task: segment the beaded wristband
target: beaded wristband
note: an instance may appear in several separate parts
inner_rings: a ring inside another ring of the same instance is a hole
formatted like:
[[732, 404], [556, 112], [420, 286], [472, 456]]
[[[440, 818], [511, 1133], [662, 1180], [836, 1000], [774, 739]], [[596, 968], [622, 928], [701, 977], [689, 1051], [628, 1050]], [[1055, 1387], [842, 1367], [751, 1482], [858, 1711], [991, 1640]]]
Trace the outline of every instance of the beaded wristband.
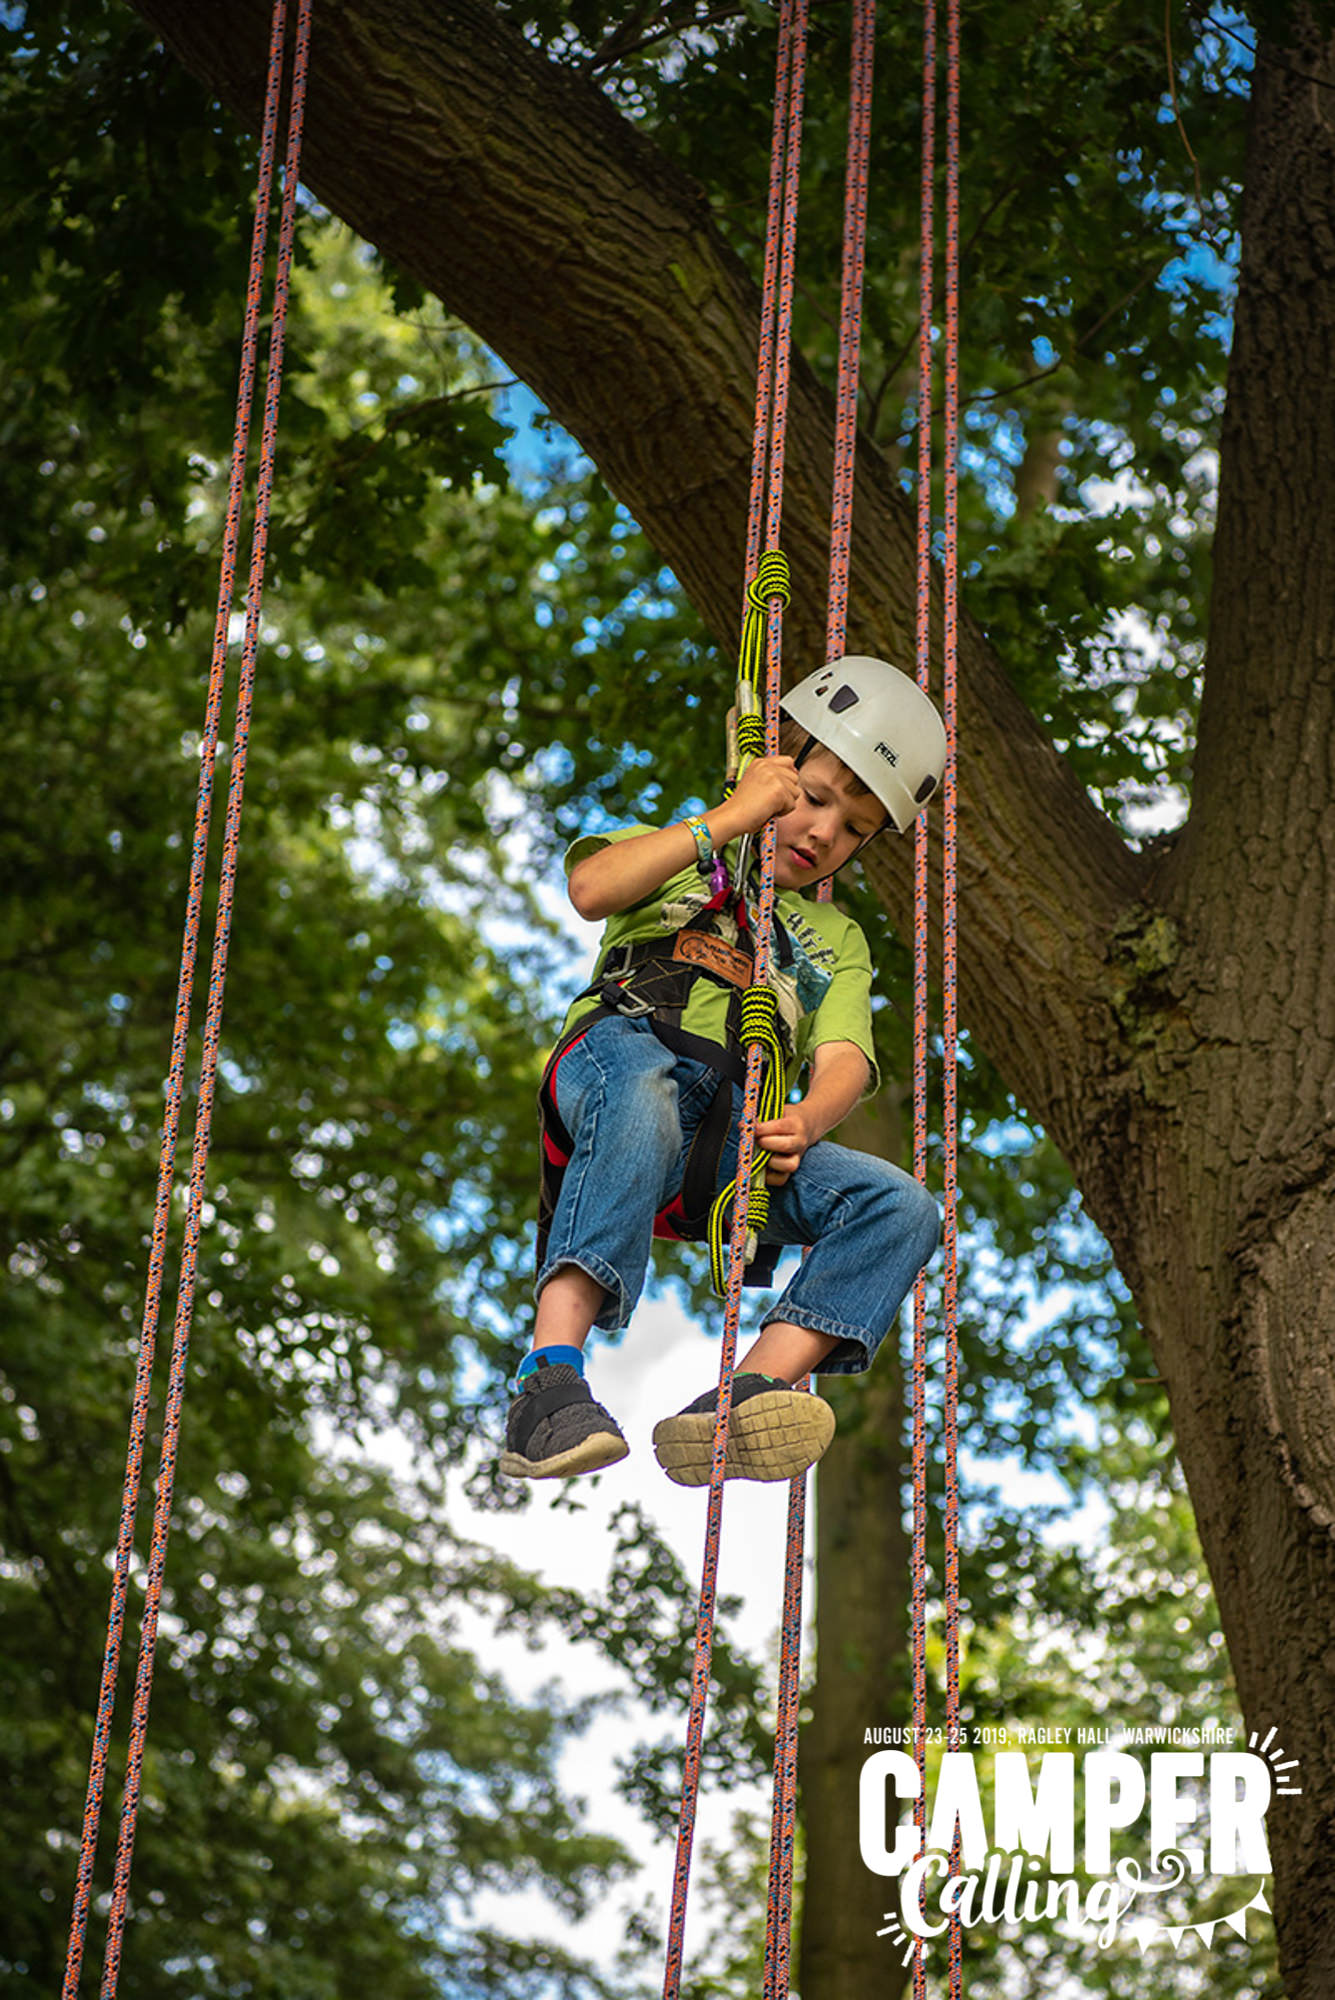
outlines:
[[715, 852], [711, 835], [707, 825], [702, 818], [688, 818], [684, 823], [692, 835], [697, 849], [697, 865], [700, 873], [708, 873], [714, 861]]

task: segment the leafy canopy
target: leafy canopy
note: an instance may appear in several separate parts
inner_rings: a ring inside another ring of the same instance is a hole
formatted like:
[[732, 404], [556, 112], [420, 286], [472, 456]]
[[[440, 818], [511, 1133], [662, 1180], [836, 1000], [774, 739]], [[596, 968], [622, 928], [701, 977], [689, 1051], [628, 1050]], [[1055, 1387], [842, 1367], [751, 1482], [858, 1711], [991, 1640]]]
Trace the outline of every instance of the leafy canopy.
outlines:
[[[336, 1991], [353, 1975], [392, 1993], [598, 1991], [596, 1979], [478, 1929], [468, 1907], [481, 1886], [539, 1881], [573, 1910], [619, 1862], [561, 1795], [553, 1759], [586, 1706], [518, 1703], [457, 1638], [452, 1603], [466, 1599], [537, 1635], [556, 1626], [602, 1641], [643, 1698], [677, 1697], [687, 1584], [631, 1519], [602, 1604], [562, 1599], [454, 1537], [443, 1516], [443, 1473], [494, 1415], [522, 1328], [531, 1214], [531, 1083], [575, 969], [532, 886], [567, 835], [592, 815], [663, 815], [710, 791], [722, 665], [637, 529], [575, 453], [552, 437], [516, 485], [495, 361], [393, 277], [312, 206], [303, 212], [269, 602], [181, 1476], [127, 1966], [139, 1993]], [[5, 1516], [3, 1728], [14, 1844], [36, 1867], [9, 1882], [0, 1991], [58, 1977], [136, 1328], [219, 538], [252, 150], [119, 6], [76, 0], [1, 23], [0, 164], [5, 199], [3, 684], [11, 782], [0, 810], [4, 878], [18, 891], [0, 919], [6, 1051], [0, 1099], [0, 1186], [11, 1299], [0, 1386], [0, 1496]], [[968, 434], [965, 531], [969, 603], [1096, 793], [1129, 806], [1184, 773], [1199, 657], [1244, 61], [1219, 16], [1195, 16], [1176, 78], [1203, 194], [1166, 108], [1161, 22], [1151, 7], [971, 13], [968, 89], [994, 116], [966, 127], [964, 249]], [[1162, 1404], [1142, 1386], [1144, 1350], [1059, 1163], [977, 1058], [969, 1066], [967, 1408], [973, 1440], [1105, 1488], [1116, 1470], [1064, 1423], [1072, 1394], [1145, 1414], [1147, 1467], [1172, 1492]], [[563, 61], [585, 64], [698, 177], [739, 253], [756, 260], [773, 40], [765, 26], [670, 6], [633, 49], [639, 11], [510, 10]], [[907, 11], [881, 26], [864, 424], [888, 453], [903, 453], [913, 417], [914, 185], [913, 34]], [[999, 1505], [971, 1542], [965, 1583], [981, 1642], [970, 1698], [1003, 1714], [1040, 1699], [1020, 1660], [1036, 1620], [1086, 1632], [1124, 1621], [1125, 1602], [1046, 1552], [1032, 1508]], [[836, 10], [815, 12], [800, 339], [831, 373], [844, 27]], [[757, 1678], [724, 1650], [716, 1781], [755, 1767]], [[1159, 1679], [1220, 1676], [1202, 1598], [1185, 1636], [1158, 1617]], [[649, 1745], [625, 1781], [657, 1824], [671, 1812], [673, 1754]], [[1074, 1287], [1069, 1306], [1015, 1352], [1028, 1287]], [[359, 1458], [352, 1441], [389, 1430], [413, 1455], [396, 1477]], [[888, 991], [902, 990], [903, 956], [857, 889]], [[904, 1070], [905, 1019], [893, 1003], [877, 1015], [887, 1074]]]

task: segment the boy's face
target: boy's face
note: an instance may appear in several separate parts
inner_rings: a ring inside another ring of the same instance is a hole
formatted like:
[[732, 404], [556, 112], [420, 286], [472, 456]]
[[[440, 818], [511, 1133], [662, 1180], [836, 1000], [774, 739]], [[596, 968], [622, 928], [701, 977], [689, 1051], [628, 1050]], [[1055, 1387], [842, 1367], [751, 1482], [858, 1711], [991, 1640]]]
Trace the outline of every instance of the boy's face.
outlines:
[[856, 793], [850, 788], [851, 772], [832, 752], [818, 745], [803, 761], [798, 774], [803, 788], [799, 802], [789, 813], [776, 820], [775, 882], [780, 889], [802, 889], [830, 874], [848, 860], [865, 839], [885, 825], [886, 815], [879, 799], [866, 792]]

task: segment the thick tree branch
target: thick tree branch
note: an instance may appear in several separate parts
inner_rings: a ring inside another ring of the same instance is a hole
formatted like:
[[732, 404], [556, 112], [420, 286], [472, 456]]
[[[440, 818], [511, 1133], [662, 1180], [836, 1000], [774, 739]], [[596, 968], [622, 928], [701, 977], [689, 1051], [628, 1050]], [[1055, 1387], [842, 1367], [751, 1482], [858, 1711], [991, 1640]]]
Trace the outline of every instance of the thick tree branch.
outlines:
[[[447, 303], [530, 384], [590, 455], [662, 552], [725, 649], [733, 645], [738, 611], [757, 328], [757, 292], [712, 225], [703, 195], [586, 80], [548, 62], [480, 0], [323, 0], [314, 36], [304, 178], [320, 199]], [[979, 632], [966, 622], [962, 635], [962, 975], [966, 1016], [1032, 1106], [1069, 1142], [1074, 1135], [1079, 1072], [1108, 926], [1138, 883], [1141, 866], [1066, 769], [1002, 673]], [[821, 657], [831, 466], [832, 402], [806, 367], [794, 369], [784, 538], [796, 581], [787, 649], [794, 673]], [[912, 521], [873, 445], [863, 442], [858, 488], [849, 647], [911, 658], [914, 602]], [[245, 120], [258, 121], [267, 0], [138, 0], [171, 48]], [[902, 925], [908, 925], [907, 871], [899, 854], [875, 866], [876, 887]]]

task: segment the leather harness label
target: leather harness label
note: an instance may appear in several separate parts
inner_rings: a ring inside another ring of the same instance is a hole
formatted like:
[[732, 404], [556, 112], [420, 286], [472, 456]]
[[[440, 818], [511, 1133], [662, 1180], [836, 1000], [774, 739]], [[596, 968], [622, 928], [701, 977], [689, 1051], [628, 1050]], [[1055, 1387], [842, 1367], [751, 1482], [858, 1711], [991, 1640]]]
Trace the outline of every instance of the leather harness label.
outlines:
[[752, 980], [752, 962], [749, 954], [712, 934], [696, 930], [681, 930], [675, 937], [672, 954], [674, 959], [696, 965], [729, 983], [739, 987], [748, 987]]

